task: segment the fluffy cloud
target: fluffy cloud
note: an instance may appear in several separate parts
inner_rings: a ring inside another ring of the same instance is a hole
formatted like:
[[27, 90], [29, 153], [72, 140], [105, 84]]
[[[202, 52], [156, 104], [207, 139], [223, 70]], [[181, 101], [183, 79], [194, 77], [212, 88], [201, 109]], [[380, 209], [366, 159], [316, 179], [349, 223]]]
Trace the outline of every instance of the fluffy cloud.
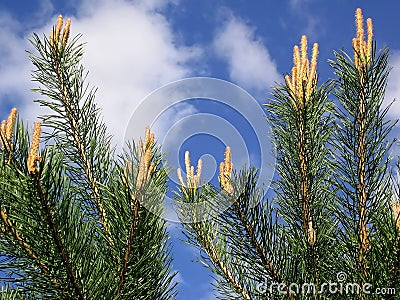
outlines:
[[213, 44], [217, 54], [221, 57], [226, 60], [229, 66], [229, 70], [230, 78], [238, 84], [247, 89], [254, 89], [259, 91], [263, 91], [281, 79], [277, 69], [276, 64], [272, 59], [267, 49], [264, 45], [261, 39], [256, 36], [254, 29], [245, 24], [243, 21], [234, 17], [230, 17], [221, 29], [217, 32]]
[[[28, 62], [28, 57], [25, 51], [28, 47], [28, 43], [25, 38], [21, 33], [22, 30], [21, 25], [10, 16], [3, 13], [0, 16], [0, 92], [0, 104], [6, 99], [13, 102], [19, 102], [28, 97], [30, 85], [30, 66]], [[2, 110], [1, 115], [5, 114]]]
[[[383, 107], [385, 107], [395, 100], [388, 112], [387, 118], [393, 121], [399, 119], [400, 119], [400, 50], [392, 52], [392, 55], [390, 56], [389, 63], [392, 69], [389, 75]], [[398, 138], [400, 131], [400, 123], [398, 122], [394, 128], [392, 132], [392, 137]], [[395, 143], [392, 148], [392, 155], [400, 155], [400, 143]], [[398, 173], [398, 182], [400, 182], [400, 177]]]
[[[114, 142], [121, 145], [125, 127], [130, 117], [142, 99], [154, 89], [171, 81], [185, 77], [193, 73], [187, 63], [201, 54], [199, 48], [186, 46], [177, 44], [174, 38], [174, 34], [168, 21], [161, 13], [168, 1], [128, 1], [118, 0], [102, 1], [86, 0], [78, 7], [76, 16], [65, 16], [72, 19], [71, 34], [83, 33], [81, 41], [86, 43], [83, 64], [90, 73], [87, 79], [92, 85], [98, 87], [96, 101], [103, 110], [104, 119], [115, 138]], [[29, 72], [32, 67], [24, 51], [28, 46], [27, 37], [16, 34], [15, 27], [22, 26], [10, 18], [0, 17], [0, 41], [2, 45], [0, 63], [1, 68], [0, 87], [2, 95], [7, 94], [19, 95], [20, 100], [25, 100], [22, 104], [22, 116], [32, 121], [41, 111], [38, 106], [30, 101], [34, 95], [28, 90], [37, 85], [30, 82]], [[50, 32], [52, 25], [56, 20], [55, 14], [48, 23], [33, 30], [39, 34]]]
[[[201, 57], [201, 47], [189, 47], [177, 43], [171, 25], [163, 13], [163, 7], [169, 2], [158, 0], [146, 1], [110, 0], [85, 0], [76, 10], [76, 15], [69, 16], [72, 20], [72, 35], [83, 33], [81, 41], [86, 43], [83, 64], [89, 72], [88, 81], [98, 88], [96, 101], [103, 110], [104, 119], [117, 145], [122, 146], [124, 134], [130, 118], [145, 96], [157, 88], [169, 82], [193, 75], [190, 63]], [[231, 16], [217, 33], [213, 42], [216, 52], [228, 65], [232, 80], [250, 90], [262, 93], [280, 78], [276, 70], [276, 66], [262, 42], [255, 34], [254, 30], [238, 19]], [[2, 44], [0, 60], [0, 99], [12, 94], [14, 104], [20, 108], [23, 119], [28, 119], [31, 125], [38, 115], [45, 113], [31, 99], [40, 96], [31, 93], [29, 89], [38, 85], [30, 81], [30, 70], [33, 68], [24, 51], [30, 46], [27, 40], [33, 30], [39, 34], [50, 32], [56, 18], [55, 13], [45, 24], [33, 25], [37, 28], [28, 28], [9, 17], [0, 15], [0, 40]], [[182, 102], [179, 106], [169, 111], [170, 115], [164, 118], [165, 122], [157, 125], [158, 137], [165, 135], [165, 128], [169, 128], [180, 119], [195, 113], [197, 108]], [[163, 99], [158, 99], [150, 108], [152, 113], [158, 109]], [[142, 134], [146, 124], [136, 124]], [[182, 131], [177, 130], [176, 135], [182, 135]]]
[[191, 75], [191, 69], [185, 64], [199, 54], [198, 48], [192, 48], [176, 45], [173, 32], [164, 16], [157, 12], [154, 7], [136, 5], [123, 1], [105, 1], [94, 9], [86, 5], [84, 10], [73, 24], [75, 31], [84, 33], [84, 39], [87, 43], [84, 63], [91, 72], [90, 79], [99, 88], [98, 95], [98, 102], [104, 110], [105, 120], [111, 127], [111, 131], [118, 136], [118, 130], [124, 130], [121, 126], [125, 125], [136, 107], [148, 93], [164, 84]]
[[393, 119], [400, 119], [400, 51], [394, 51], [390, 58], [390, 66], [394, 69], [392, 69], [388, 79], [388, 83], [385, 97], [384, 106], [386, 106], [392, 102], [395, 98], [395, 101], [392, 106], [388, 113], [388, 116]]

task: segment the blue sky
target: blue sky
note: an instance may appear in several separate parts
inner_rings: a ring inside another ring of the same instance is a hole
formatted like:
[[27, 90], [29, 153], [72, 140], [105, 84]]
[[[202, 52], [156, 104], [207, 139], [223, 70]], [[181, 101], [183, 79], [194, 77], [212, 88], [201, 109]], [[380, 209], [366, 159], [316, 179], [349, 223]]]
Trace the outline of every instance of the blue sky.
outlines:
[[[29, 90], [36, 85], [30, 81], [31, 66], [25, 50], [31, 48], [27, 40], [34, 32], [48, 34], [59, 13], [72, 19], [72, 35], [83, 33], [82, 42], [87, 42], [86, 53], [83, 63], [90, 72], [89, 77], [91, 84], [98, 87], [97, 101], [103, 109], [105, 119], [117, 145], [122, 146], [128, 124], [143, 99], [154, 90], [171, 82], [189, 77], [201, 76], [222, 79], [233, 83], [244, 89], [260, 104], [268, 102], [270, 88], [276, 81], [283, 82], [283, 76], [292, 68], [292, 52], [294, 44], [299, 44], [302, 35], [307, 34], [310, 47], [315, 42], [319, 43], [318, 71], [321, 83], [334, 76], [326, 60], [333, 59], [333, 50], [347, 49], [351, 55], [351, 40], [355, 33], [354, 14], [357, 7], [361, 7], [365, 18], [372, 17], [374, 26], [374, 34], [378, 47], [388, 46], [391, 50], [390, 62], [393, 68], [387, 90], [387, 101], [400, 96], [400, 37], [398, 33], [400, 26], [400, 2], [395, 0], [367, 1], [333, 0], [329, 1], [303, 0], [264, 1], [258, 0], [205, 0], [201, 1], [175, 0], [88, 0], [78, 1], [0, 0], [0, 119], [4, 119], [12, 106], [18, 107], [22, 117], [32, 124], [43, 111], [31, 101], [37, 96]], [[169, 135], [169, 141], [181, 141], [172, 154], [181, 162], [185, 150], [190, 149], [194, 162], [201, 156], [209, 169], [210, 176], [215, 182], [215, 171], [223, 156], [223, 150], [229, 138], [211, 134], [201, 134], [185, 137], [180, 129], [188, 125], [182, 120], [189, 120], [194, 114], [205, 113], [226, 121], [233, 126], [244, 141], [250, 163], [259, 164], [263, 161], [273, 164], [273, 158], [267, 152], [260, 159], [259, 142], [254, 136], [254, 126], [252, 117], [243, 116], [220, 103], [193, 99], [179, 104], [159, 113], [158, 123], [152, 124], [160, 140], [168, 136], [165, 128], [178, 128]], [[208, 271], [198, 263], [191, 263], [199, 252], [180, 241], [179, 224], [171, 222], [170, 230], [174, 249], [174, 269], [179, 272], [179, 294], [177, 299], [215, 300], [211, 285], [213, 279]], [[400, 104], [395, 103], [388, 115], [392, 118], [400, 118]], [[192, 122], [191, 126], [200, 132], [210, 130], [210, 125]], [[232, 149], [235, 165], [240, 166], [245, 162], [240, 155], [235, 156], [234, 140]], [[151, 110], [160, 109], [156, 104]], [[145, 124], [140, 124], [139, 128], [144, 128]], [[398, 126], [394, 133], [400, 132]]]

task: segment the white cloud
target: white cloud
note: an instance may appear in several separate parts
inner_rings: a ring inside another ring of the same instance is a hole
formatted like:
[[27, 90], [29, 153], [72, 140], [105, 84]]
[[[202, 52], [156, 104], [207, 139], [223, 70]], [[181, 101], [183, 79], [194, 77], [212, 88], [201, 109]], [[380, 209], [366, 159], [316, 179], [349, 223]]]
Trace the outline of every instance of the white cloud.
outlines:
[[97, 101], [104, 110], [105, 121], [110, 124], [111, 130], [115, 135], [124, 130], [129, 118], [138, 104], [148, 93], [166, 83], [190, 75], [191, 70], [184, 65], [198, 54], [198, 48], [192, 48], [182, 47], [175, 44], [173, 32], [164, 16], [152, 10], [146, 10], [127, 2], [121, 1], [106, 1], [94, 10], [88, 8], [87, 17], [79, 18], [75, 21], [73, 27], [76, 32], [82, 32], [87, 43], [84, 63], [91, 72], [89, 79], [99, 88]]
[[263, 91], [269, 88], [273, 85], [275, 81], [279, 81], [281, 77], [277, 71], [276, 63], [272, 59], [267, 49], [260, 38], [256, 36], [254, 28], [251, 28], [242, 21], [234, 17], [230, 17], [221, 29], [216, 34], [213, 44], [217, 54], [228, 62], [229, 68], [230, 78], [237, 83], [247, 89], [255, 89], [259, 91]]
[[[393, 50], [389, 58], [389, 66], [392, 68], [388, 78], [385, 97], [381, 108], [386, 108], [389, 104], [393, 103], [387, 113], [387, 120], [394, 121], [400, 118], [400, 50]], [[394, 156], [400, 155], [400, 145], [397, 141], [391, 148], [391, 155]], [[400, 131], [400, 123], [398, 122], [391, 132], [391, 138], [397, 138]]]
[[30, 67], [28, 63], [28, 56], [25, 51], [28, 47], [28, 43], [25, 38], [20, 35], [21, 29], [21, 25], [9, 15], [4, 13], [0, 15], [0, 92], [0, 103], [3, 102], [6, 97], [17, 102], [21, 101], [26, 98], [29, 92], [30, 82]]
[[25, 20], [25, 22], [29, 22], [30, 25], [35, 27], [39, 27], [43, 25], [43, 20], [48, 20], [48, 18], [50, 18], [54, 11], [54, 7], [52, 1], [53, 0], [41, 0], [39, 4], [38, 5], [38, 9], [35, 11], [34, 16], [32, 20]]
[[393, 51], [390, 57], [389, 63], [392, 68], [391, 72], [389, 76], [388, 81], [385, 98], [384, 105], [382, 106], [386, 107], [389, 104], [395, 99], [395, 101], [388, 112], [388, 117], [392, 119], [396, 119], [400, 118], [400, 50], [396, 51]]
[[[176, 43], [173, 31], [168, 21], [161, 13], [163, 6], [173, 1], [154, 0], [150, 1], [136, 1], [112, 0], [106, 1], [86, 0], [77, 8], [78, 16], [72, 16], [71, 35], [83, 34], [81, 41], [86, 43], [83, 63], [86, 69], [90, 71], [88, 81], [94, 86], [98, 87], [96, 101], [103, 110], [104, 120], [115, 137], [114, 142], [121, 145], [125, 127], [134, 110], [143, 98], [154, 89], [164, 84], [190, 75], [192, 71], [187, 63], [199, 56], [201, 52], [198, 47], [187, 47]], [[19, 36], [14, 32], [14, 28], [22, 25], [9, 18], [0, 16], [0, 41], [2, 45], [0, 61], [0, 98], [6, 94], [18, 95], [26, 101], [22, 104], [22, 116], [31, 120], [41, 112], [37, 105], [32, 104], [31, 99], [38, 96], [29, 92], [29, 88], [38, 86], [30, 82], [30, 71], [33, 67], [27, 58], [25, 51], [28, 46], [25, 36]], [[50, 32], [52, 26], [56, 19], [55, 14], [48, 23], [35, 30], [39, 35]], [[145, 124], [139, 124], [144, 128]]]
[[[152, 130], [157, 135], [155, 136], [164, 137], [168, 135], [168, 131], [172, 128], [164, 126], [167, 121], [170, 125], [174, 125], [181, 120], [194, 114], [198, 111], [193, 105], [184, 103], [179, 103], [174, 105], [166, 112], [162, 114], [162, 118], [160, 121], [158, 118], [154, 124], [153, 123]], [[174, 133], [174, 137], [172, 139], [178, 139], [178, 136], [182, 135], [182, 129], [181, 129]]]

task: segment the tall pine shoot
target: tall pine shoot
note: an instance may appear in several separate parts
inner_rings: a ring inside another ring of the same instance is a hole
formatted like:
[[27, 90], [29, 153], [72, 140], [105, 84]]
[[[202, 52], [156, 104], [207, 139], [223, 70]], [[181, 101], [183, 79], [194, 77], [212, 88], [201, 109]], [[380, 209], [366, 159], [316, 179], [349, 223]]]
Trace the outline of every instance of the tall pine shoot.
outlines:
[[42, 121], [34, 124], [33, 134], [18, 117], [17, 110], [13, 108], [7, 121], [3, 121], [1, 127], [0, 176], [1, 187], [0, 192], [0, 248], [2, 281], [9, 284], [1, 294], [4, 299], [34, 298], [39, 299], [173, 299], [175, 294], [171, 270], [171, 258], [165, 222], [142, 206], [143, 201], [153, 206], [153, 211], [161, 211], [160, 201], [163, 197], [166, 187], [166, 172], [161, 166], [161, 157], [153, 135], [147, 127], [144, 140], [136, 144], [131, 143], [126, 151], [117, 156], [95, 100], [95, 91], [85, 82], [86, 72], [81, 63], [84, 49], [76, 37], [70, 41], [70, 19], [65, 24], [61, 15], [49, 38], [35, 35], [31, 41], [35, 49], [30, 58], [35, 68], [31, 73], [41, 99], [36, 101], [52, 110], [49, 115], [42, 116]]
[[[398, 232], [395, 225], [396, 216], [392, 212], [393, 191], [390, 180], [389, 165], [390, 161], [389, 150], [393, 142], [388, 135], [395, 123], [385, 119], [389, 107], [383, 107], [383, 103], [389, 70], [388, 65], [388, 48], [376, 51], [376, 44], [373, 40], [373, 25], [371, 19], [367, 19], [367, 29], [365, 33], [363, 16], [360, 8], [356, 10], [356, 37], [352, 40], [353, 50], [352, 57], [343, 51], [334, 53], [336, 60], [330, 62], [337, 77], [335, 81], [335, 95], [339, 101], [336, 113], [338, 122], [335, 141], [335, 149], [337, 153], [335, 183], [338, 188], [338, 198], [340, 203], [337, 211], [337, 215], [340, 222], [340, 240], [343, 246], [343, 270], [348, 276], [348, 280], [361, 286], [384, 287], [398, 287], [398, 275], [394, 269], [398, 256], [397, 240]], [[359, 294], [359, 299], [372, 299], [362, 290]], [[398, 200], [394, 200], [393, 205], [395, 210]]]

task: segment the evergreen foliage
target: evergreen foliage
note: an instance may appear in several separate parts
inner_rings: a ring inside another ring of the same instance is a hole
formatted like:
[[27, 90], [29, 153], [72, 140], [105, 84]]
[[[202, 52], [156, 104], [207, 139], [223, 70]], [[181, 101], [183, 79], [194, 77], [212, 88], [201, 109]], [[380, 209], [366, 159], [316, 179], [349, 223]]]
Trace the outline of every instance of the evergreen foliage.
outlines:
[[[285, 75], [285, 84], [278, 84], [273, 88], [272, 99], [265, 105], [267, 120], [272, 128], [277, 160], [275, 177], [271, 186], [276, 196], [271, 199], [264, 199], [263, 194], [256, 185], [257, 171], [253, 169], [232, 173], [229, 147], [220, 171], [220, 187], [205, 185], [186, 186], [183, 181], [177, 197], [183, 203], [207, 202], [217, 208], [221, 204], [232, 203], [230, 207], [217, 216], [199, 220], [192, 217], [193, 222], [183, 225], [188, 242], [202, 250], [200, 259], [216, 276], [216, 288], [220, 299], [395, 299], [399, 289], [399, 234], [400, 226], [399, 181], [392, 175], [390, 151], [394, 141], [388, 136], [395, 123], [385, 119], [389, 108], [382, 107], [388, 75], [388, 49], [376, 51], [373, 38], [371, 18], [367, 20], [367, 31], [364, 35], [364, 22], [361, 9], [356, 10], [357, 34], [353, 41], [354, 57], [349, 56], [344, 50], [334, 53], [335, 60], [329, 61], [337, 78], [319, 85], [316, 71], [318, 46], [314, 43], [311, 60], [307, 60], [307, 39], [303, 35], [300, 47], [295, 46], [293, 56], [294, 66], [290, 75]], [[186, 221], [187, 214], [181, 209], [182, 218]], [[186, 166], [186, 174], [194, 176]], [[329, 99], [330, 95], [335, 95], [335, 101]], [[211, 197], [218, 200], [210, 202]]]
[[[394, 299], [400, 290], [400, 163], [393, 167], [390, 151], [393, 144], [390, 133], [395, 123], [385, 118], [390, 107], [382, 107], [389, 72], [387, 47], [377, 52], [373, 39], [372, 20], [368, 18], [366, 34], [361, 9], [356, 10], [356, 36], [353, 40], [353, 56], [343, 51], [334, 52], [334, 60], [329, 61], [336, 78], [320, 84], [317, 73], [318, 44], [313, 44], [311, 58], [307, 58], [307, 38], [303, 36], [293, 52], [293, 67], [283, 83], [277, 83], [265, 108], [267, 122], [271, 125], [276, 153], [276, 175], [271, 186], [273, 197], [267, 198], [263, 187], [258, 186], [258, 170], [249, 166], [235, 172], [231, 163], [231, 147], [226, 147], [225, 160], [220, 164], [219, 186], [201, 182], [202, 161], [198, 161], [197, 168], [191, 165], [189, 152], [185, 153], [185, 180], [180, 169], [177, 174], [181, 184], [176, 193], [177, 208], [186, 242], [201, 250], [200, 261], [213, 272], [219, 299]], [[163, 156], [148, 126], [143, 140], [132, 142], [122, 154], [117, 155], [95, 100], [95, 90], [86, 83], [86, 72], [81, 63], [84, 52], [78, 36], [69, 41], [70, 19], [64, 25], [61, 15], [49, 38], [35, 35], [31, 41], [35, 49], [30, 58], [35, 68], [31, 76], [39, 86], [36, 90], [42, 97], [36, 102], [52, 111], [34, 124], [33, 134], [18, 117], [17, 109], [13, 109], [0, 128], [0, 273], [6, 283], [0, 293], [1, 299], [174, 299], [176, 293], [171, 268], [172, 260], [165, 221], [160, 218], [167, 182], [167, 172], [163, 166]], [[377, 288], [386, 288], [386, 294], [377, 294]]]
[[[81, 64], [83, 45], [78, 43], [79, 36], [69, 41], [70, 19], [66, 22], [62, 34], [63, 20], [60, 16], [49, 38], [34, 35], [32, 43], [36, 51], [29, 54], [35, 69], [32, 76], [39, 86], [36, 90], [42, 97], [37, 102], [51, 109], [51, 114], [42, 117], [42, 122], [36, 122], [32, 139], [23, 122], [17, 119], [17, 112], [14, 108], [8, 120], [3, 122], [1, 135], [0, 170], [1, 189], [0, 193], [1, 235], [0, 252], [3, 281], [12, 283], [0, 294], [7, 299], [21, 298], [52, 299], [171, 299], [175, 296], [169, 244], [165, 221], [143, 207], [142, 203], [155, 206], [152, 211], [161, 210], [160, 202], [166, 190], [166, 172], [161, 166], [162, 157], [152, 135], [147, 127], [145, 140], [131, 146], [121, 155], [117, 157], [95, 101], [95, 91], [85, 82], [86, 72]], [[43, 149], [39, 150], [40, 139], [44, 140]]]

